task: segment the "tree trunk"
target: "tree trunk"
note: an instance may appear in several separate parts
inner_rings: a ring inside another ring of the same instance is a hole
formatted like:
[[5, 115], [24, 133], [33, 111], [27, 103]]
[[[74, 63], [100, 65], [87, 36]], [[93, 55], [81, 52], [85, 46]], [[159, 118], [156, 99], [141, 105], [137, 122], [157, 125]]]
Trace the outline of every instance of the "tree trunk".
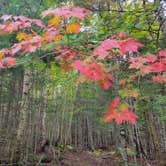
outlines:
[[48, 101], [49, 94], [50, 94], [49, 90], [49, 86], [47, 86], [45, 91], [47, 92], [44, 94], [44, 106], [41, 110], [41, 115], [42, 113], [41, 117], [42, 115], [42, 125], [41, 123], [42, 129], [41, 133], [42, 135], [42, 144], [43, 146], [46, 142], [46, 119], [47, 113], [46, 113]]
[[20, 155], [21, 159], [23, 157], [24, 149], [23, 150], [24, 144], [24, 134], [26, 126], [27, 115], [29, 100], [28, 102], [28, 98], [32, 82], [31, 84], [31, 72], [30, 70], [26, 68], [24, 71], [23, 87], [22, 92], [22, 97], [20, 105], [19, 119], [18, 123], [17, 136], [18, 148]]
[[128, 161], [126, 149], [126, 132], [124, 128], [123, 127], [120, 131], [120, 137], [119, 135], [120, 139], [120, 147], [122, 158], [125, 164], [125, 166], [129, 165], [127, 163]]

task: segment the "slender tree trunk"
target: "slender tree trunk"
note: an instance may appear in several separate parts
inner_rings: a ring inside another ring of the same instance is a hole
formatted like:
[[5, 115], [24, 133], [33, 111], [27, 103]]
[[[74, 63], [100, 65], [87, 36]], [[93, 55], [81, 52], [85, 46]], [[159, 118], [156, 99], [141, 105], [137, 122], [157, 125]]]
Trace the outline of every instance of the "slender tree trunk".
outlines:
[[124, 128], [123, 127], [120, 131], [120, 137], [119, 135], [120, 139], [120, 148], [123, 161], [124, 159], [125, 165], [125, 166], [129, 165], [127, 163], [128, 161], [126, 149], [126, 132]]
[[41, 132], [42, 136], [42, 144], [43, 146], [46, 142], [46, 119], [47, 113], [46, 113], [48, 101], [49, 93], [50, 95], [49, 88], [50, 87], [46, 87], [46, 91], [45, 89], [46, 92], [44, 96], [44, 106], [41, 110], [42, 118], [41, 122], [42, 120], [42, 132], [41, 130], [42, 134]]
[[46, 123], [45, 125], [46, 119], [46, 114], [45, 109], [43, 109], [42, 114], [42, 132], [41, 130], [42, 134], [42, 145], [44, 145], [46, 141]]
[[94, 146], [92, 134], [92, 127], [89, 120], [89, 119], [88, 115], [86, 120], [87, 122], [88, 138], [88, 143], [92, 151], [93, 150], [95, 149]]
[[24, 134], [26, 127], [27, 114], [29, 101], [28, 101], [29, 99], [28, 98], [31, 86], [31, 72], [27, 67], [24, 71], [23, 87], [22, 92], [22, 99], [20, 104], [19, 121], [17, 132], [17, 141], [19, 145], [18, 146], [21, 157], [20, 155], [21, 159], [23, 156], [24, 148], [23, 150], [24, 146]]

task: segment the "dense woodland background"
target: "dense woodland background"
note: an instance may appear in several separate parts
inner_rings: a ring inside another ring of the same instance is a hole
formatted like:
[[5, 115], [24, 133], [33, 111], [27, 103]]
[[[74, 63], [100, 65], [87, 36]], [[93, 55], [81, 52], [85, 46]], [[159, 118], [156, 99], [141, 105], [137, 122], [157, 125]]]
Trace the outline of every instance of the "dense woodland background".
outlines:
[[[30, 58], [25, 56], [19, 64], [12, 68], [7, 70], [0, 70], [0, 165], [7, 165], [15, 163], [22, 165], [36, 165], [40, 165], [45, 159], [55, 165], [64, 159], [63, 154], [66, 151], [89, 151], [95, 155], [99, 155], [108, 154], [107, 158], [112, 157], [113, 154], [117, 156], [121, 162], [112, 165], [122, 165], [127, 164], [126, 160], [134, 164], [151, 165], [151, 161], [155, 160], [158, 166], [166, 164], [166, 114], [166, 87], [164, 83], [154, 83], [147, 77], [136, 80], [134, 84], [140, 92], [138, 98], [127, 101], [133, 106], [133, 110], [139, 116], [136, 125], [125, 123], [118, 125], [114, 122], [110, 123], [104, 123], [103, 116], [107, 110], [110, 100], [114, 98], [118, 93], [117, 89], [104, 90], [93, 83], [86, 83], [75, 86], [77, 77], [77, 73], [73, 71], [66, 73], [59, 69], [58, 63], [53, 61], [54, 57], [50, 56], [33, 59], [33, 57], [42, 57], [42, 53], [38, 52]], [[96, 46], [98, 42], [118, 32], [122, 31], [126, 32], [144, 44], [145, 46], [141, 51], [155, 54], [158, 50], [166, 48], [166, 18], [164, 11], [163, 2], [155, 0], [154, 2], [142, 1], [133, 1], [131, 2], [118, 0], [114, 1], [108, 0], [95, 0], [91, 1], [81, 0], [66, 1], [46, 0], [0, 0], [0, 15], [8, 14], [17, 15], [24, 15], [33, 18], [40, 18], [40, 12], [48, 8], [59, 6], [62, 4], [72, 4], [87, 8], [93, 11], [93, 15], [86, 23], [86, 28], [82, 31], [80, 36], [85, 36], [85, 41], [81, 41], [79, 37], [74, 41], [81, 42], [85, 47], [86, 52], [86, 44], [92, 44]], [[0, 36], [0, 47], [2, 48], [11, 46], [15, 42], [15, 34]], [[127, 68], [127, 64], [123, 64], [123, 69], [117, 74], [119, 78], [125, 78], [130, 71]], [[111, 160], [108, 164], [101, 163], [101, 165], [111, 165]], [[91, 33], [90, 38], [87, 33]], [[20, 141], [22, 142], [20, 147]], [[20, 148], [22, 153], [20, 154]]]

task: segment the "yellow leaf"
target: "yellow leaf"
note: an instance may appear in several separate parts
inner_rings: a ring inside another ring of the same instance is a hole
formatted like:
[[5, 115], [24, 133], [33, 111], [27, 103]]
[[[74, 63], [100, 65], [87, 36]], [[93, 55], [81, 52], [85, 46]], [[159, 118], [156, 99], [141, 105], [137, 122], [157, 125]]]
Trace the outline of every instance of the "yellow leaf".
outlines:
[[49, 20], [48, 25], [49, 26], [58, 25], [60, 22], [60, 17], [54, 17], [53, 19]]
[[47, 43], [44, 47], [45, 50], [49, 50], [51, 46], [48, 44]]
[[53, 40], [55, 41], [53, 42], [56, 42], [60, 40], [62, 40], [63, 36], [62, 38], [62, 35], [58, 35], [56, 36], [55, 36]]
[[66, 32], [69, 33], [79, 33], [80, 27], [81, 27], [79, 23], [70, 23], [72, 24], [67, 24], [66, 28]]
[[0, 60], [3, 58], [4, 54], [3, 52], [0, 52]]
[[20, 41], [26, 39], [26, 33], [20, 32], [17, 34], [17, 39]]

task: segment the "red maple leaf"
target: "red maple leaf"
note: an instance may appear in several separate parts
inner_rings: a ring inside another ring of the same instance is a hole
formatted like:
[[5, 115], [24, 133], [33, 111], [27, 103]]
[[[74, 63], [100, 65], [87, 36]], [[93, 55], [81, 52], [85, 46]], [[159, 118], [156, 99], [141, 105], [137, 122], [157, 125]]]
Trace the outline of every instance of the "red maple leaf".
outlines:
[[[109, 55], [109, 52], [111, 49], [120, 48], [119, 41], [117, 40], [107, 39], [103, 41], [100, 46], [99, 46], [93, 51], [93, 55], [100, 55], [105, 56]], [[103, 60], [105, 58], [104, 56]]]
[[1, 18], [3, 21], [7, 21], [7, 20], [11, 19], [12, 15], [5, 15], [1, 16]]
[[135, 113], [127, 111], [123, 111], [119, 114], [120, 115], [115, 117], [115, 122], [116, 120], [117, 124], [121, 124], [124, 120], [125, 121], [129, 122], [134, 125], [136, 122], [136, 120], [138, 117]]
[[[110, 55], [110, 51], [114, 49], [118, 49], [121, 53], [123, 55], [129, 52], [138, 52], [138, 48], [143, 46], [142, 44], [135, 41], [131, 38], [130, 38], [123, 40], [121, 39], [124, 39], [126, 35], [123, 32], [122, 34], [118, 34], [116, 35], [120, 37], [118, 38], [122, 40], [108, 39], [107, 39], [101, 42], [101, 43], [98, 47], [97, 46], [93, 52], [93, 54], [94, 56], [99, 55], [101, 56], [97, 57], [101, 60], [102, 59], [104, 59], [109, 55], [113, 56], [112, 55], [111, 53]], [[119, 53], [115, 53], [114, 51], [113, 55], [115, 56], [119, 55]]]
[[129, 52], [138, 52], [138, 48], [143, 46], [141, 43], [135, 42], [132, 38], [128, 38], [128, 39], [121, 41], [120, 45], [120, 49], [123, 55], [124, 54], [125, 54]]
[[9, 68], [15, 65], [16, 63], [16, 58], [10, 57], [6, 57], [0, 60], [0, 68]]
[[113, 111], [108, 111], [104, 116], [104, 121], [107, 122], [112, 122], [117, 116], [117, 110], [115, 109], [111, 110]]
[[88, 82], [89, 81], [97, 81], [98, 85], [104, 88], [104, 89], [108, 89], [108, 88], [113, 86], [112, 82], [111, 81], [115, 78], [112, 75], [107, 72], [106, 71], [104, 67], [99, 64], [95, 62], [91, 63], [93, 62], [87, 63], [87, 64], [80, 60], [76, 60], [72, 65], [74, 68], [80, 71], [80, 75], [82, 75], [86, 76]]
[[69, 19], [71, 17], [76, 17], [80, 19], [84, 19], [86, 17], [86, 13], [91, 11], [89, 10], [87, 10], [87, 9], [74, 6], [62, 6], [64, 7], [60, 7], [55, 9], [49, 9], [43, 12], [42, 11], [42, 16], [45, 17], [49, 15], [56, 17], [64, 17]]
[[152, 72], [153, 72], [153, 68], [151, 66], [147, 65], [144, 65], [140, 67], [140, 71], [142, 71], [144, 73], [148, 74]]
[[[79, 60], [78, 60], [74, 61], [74, 63], [72, 65], [74, 68], [80, 71], [82, 71], [84, 68], [85, 67], [83, 61]], [[84, 72], [83, 71], [83, 73], [84, 73]]]
[[105, 115], [104, 117], [104, 121], [107, 122], [112, 122], [114, 119], [117, 124], [121, 124], [124, 121], [130, 122], [131, 124], [135, 124], [138, 117], [135, 113], [129, 111], [129, 107], [128, 104], [125, 104], [121, 103], [120, 99], [119, 98], [115, 98], [110, 104], [108, 111]]
[[98, 83], [99, 86], [105, 88], [103, 89], [107, 90], [111, 87], [113, 86], [112, 82], [111, 82], [107, 80], [99, 80]]
[[121, 103], [120, 100], [120, 98], [116, 98], [110, 103], [109, 108], [110, 110], [115, 108], [115, 107]]
[[137, 69], [141, 67], [145, 62], [145, 59], [141, 57], [133, 57], [135, 58], [131, 57], [129, 60], [130, 63], [131, 61], [130, 67], [129, 65], [130, 70], [132, 68], [136, 68]]
[[162, 50], [159, 52], [159, 56], [162, 57], [166, 57], [166, 50]]
[[20, 43], [16, 43], [18, 44], [14, 44], [11, 50], [10, 54], [13, 56], [19, 51], [23, 48], [22, 47]]
[[145, 59], [145, 62], [152, 62], [152, 63], [156, 61], [157, 59], [157, 57], [149, 55], [147, 55]]
[[155, 82], [162, 83], [166, 83], [166, 76], [164, 75], [160, 75], [160, 74], [156, 76], [153, 76], [153, 81]]
[[155, 72], [161, 72], [166, 71], [166, 64], [162, 64], [162, 63], [157, 62], [151, 65], [150, 66], [154, 73]]
[[127, 35], [126, 32], [120, 32], [115, 35], [115, 36], [122, 40], [126, 39]]

